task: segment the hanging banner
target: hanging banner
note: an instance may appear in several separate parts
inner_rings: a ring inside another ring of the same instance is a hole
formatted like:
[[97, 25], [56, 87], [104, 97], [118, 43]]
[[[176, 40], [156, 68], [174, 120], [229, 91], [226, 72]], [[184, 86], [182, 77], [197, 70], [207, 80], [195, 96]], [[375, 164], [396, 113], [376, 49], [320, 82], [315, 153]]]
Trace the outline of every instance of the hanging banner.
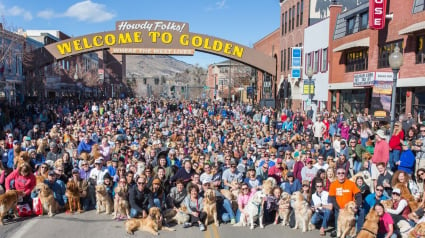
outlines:
[[372, 29], [379, 30], [384, 28], [385, 27], [386, 7], [386, 0], [370, 0], [369, 3], [369, 25], [370, 29]]
[[375, 81], [372, 92], [372, 100], [371, 104], [372, 114], [375, 120], [388, 121], [390, 121], [391, 102], [392, 90], [392, 82], [386, 81]]

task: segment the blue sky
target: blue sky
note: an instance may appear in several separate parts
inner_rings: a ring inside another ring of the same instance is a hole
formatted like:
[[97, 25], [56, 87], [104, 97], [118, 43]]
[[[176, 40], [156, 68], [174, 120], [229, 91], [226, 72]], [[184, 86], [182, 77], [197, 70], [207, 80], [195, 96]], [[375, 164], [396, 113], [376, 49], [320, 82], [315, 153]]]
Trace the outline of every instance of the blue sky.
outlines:
[[[189, 22], [190, 32], [212, 35], [251, 47], [257, 41], [279, 27], [280, 13], [279, 0], [183, 0], [88, 0], [84, 1], [64, 0], [0, 0], [0, 14], [5, 26], [12, 29], [23, 28], [24, 30], [31, 29], [37, 29], [60, 30], [71, 36], [78, 36], [98, 32], [114, 30], [116, 20], [162, 20]], [[225, 60], [214, 55], [196, 52], [194, 56], [182, 56], [178, 58], [192, 64], [198, 64], [205, 67], [209, 64]]]

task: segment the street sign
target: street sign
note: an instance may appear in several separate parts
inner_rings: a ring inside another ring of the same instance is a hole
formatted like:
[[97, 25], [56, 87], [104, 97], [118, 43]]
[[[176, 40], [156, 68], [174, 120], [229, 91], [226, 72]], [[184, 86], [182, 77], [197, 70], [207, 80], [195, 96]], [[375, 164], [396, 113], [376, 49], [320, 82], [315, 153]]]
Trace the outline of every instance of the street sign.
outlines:
[[298, 47], [293, 47], [292, 50], [292, 68], [300, 68], [302, 66], [301, 62], [302, 48]]
[[291, 75], [292, 73], [291, 77], [294, 78], [300, 78], [301, 70], [300, 68], [293, 68], [291, 71]]

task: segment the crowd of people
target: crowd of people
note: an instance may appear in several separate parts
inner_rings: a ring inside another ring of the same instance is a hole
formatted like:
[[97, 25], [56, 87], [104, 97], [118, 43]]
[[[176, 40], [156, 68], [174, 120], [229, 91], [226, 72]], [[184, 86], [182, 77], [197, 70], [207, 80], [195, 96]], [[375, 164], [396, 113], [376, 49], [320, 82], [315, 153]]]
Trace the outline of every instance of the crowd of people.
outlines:
[[[27, 105], [24, 110], [12, 116], [0, 110], [0, 123], [4, 128], [4, 139], [0, 141], [2, 160], [0, 164], [0, 194], [12, 189], [24, 191], [24, 196], [20, 203], [32, 204], [32, 200], [36, 195], [34, 188], [37, 182], [46, 183], [52, 190], [56, 201], [62, 206], [66, 205], [65, 186], [69, 180], [75, 180], [79, 186], [82, 206], [85, 211], [96, 209], [95, 185], [104, 184], [112, 200], [117, 197], [113, 190], [117, 186], [128, 186], [128, 201], [130, 205], [130, 217], [146, 216], [150, 207], [157, 206], [162, 210], [186, 206], [191, 219], [182, 226], [198, 225], [201, 231], [205, 229], [202, 199], [207, 188], [215, 189], [219, 218], [222, 223], [237, 224], [246, 213], [244, 209], [249, 199], [257, 190], [261, 190], [263, 181], [271, 177], [276, 181], [276, 185], [268, 195], [264, 205], [266, 222], [277, 223], [278, 203], [282, 192], [293, 193], [300, 190], [313, 211], [312, 222], [323, 236], [329, 231], [329, 226], [335, 227], [339, 212], [349, 201], [356, 201], [357, 233], [361, 230], [366, 214], [373, 208], [380, 216], [378, 237], [395, 237], [398, 232], [397, 222], [405, 219], [412, 227], [423, 221], [425, 164], [425, 126], [414, 120], [411, 114], [401, 115], [390, 134], [385, 125], [374, 122], [366, 110], [353, 115], [335, 112], [294, 111], [287, 109], [277, 112], [270, 108], [255, 108], [249, 105], [202, 101], [168, 101], [149, 99], [129, 98], [94, 101], [79, 105], [69, 101], [56, 104]], [[239, 190], [235, 207], [218, 189]], [[392, 207], [383, 209], [383, 200], [392, 200]], [[401, 184], [408, 190], [397, 188]], [[117, 219], [128, 219], [120, 215]], [[289, 223], [294, 223], [292, 215]]]

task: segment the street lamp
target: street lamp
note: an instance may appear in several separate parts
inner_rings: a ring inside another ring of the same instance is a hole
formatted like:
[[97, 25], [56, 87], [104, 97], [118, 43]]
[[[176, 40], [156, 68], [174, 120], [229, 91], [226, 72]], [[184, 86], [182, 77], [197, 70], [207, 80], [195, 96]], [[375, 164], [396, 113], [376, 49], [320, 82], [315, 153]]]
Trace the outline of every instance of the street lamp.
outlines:
[[307, 70], [306, 74], [309, 80], [309, 94], [308, 92], [310, 100], [312, 100], [313, 96], [312, 92], [311, 94], [312, 77], [314, 72], [313, 71], [312, 67], [310, 65], [307, 69]]
[[392, 133], [394, 128], [395, 118], [395, 106], [396, 96], [397, 80], [397, 76], [401, 66], [403, 65], [403, 56], [401, 52], [400, 54], [400, 49], [397, 44], [395, 48], [394, 47], [394, 52], [390, 54], [389, 59], [389, 64], [393, 72], [392, 96], [391, 101], [391, 129], [390, 133]]

